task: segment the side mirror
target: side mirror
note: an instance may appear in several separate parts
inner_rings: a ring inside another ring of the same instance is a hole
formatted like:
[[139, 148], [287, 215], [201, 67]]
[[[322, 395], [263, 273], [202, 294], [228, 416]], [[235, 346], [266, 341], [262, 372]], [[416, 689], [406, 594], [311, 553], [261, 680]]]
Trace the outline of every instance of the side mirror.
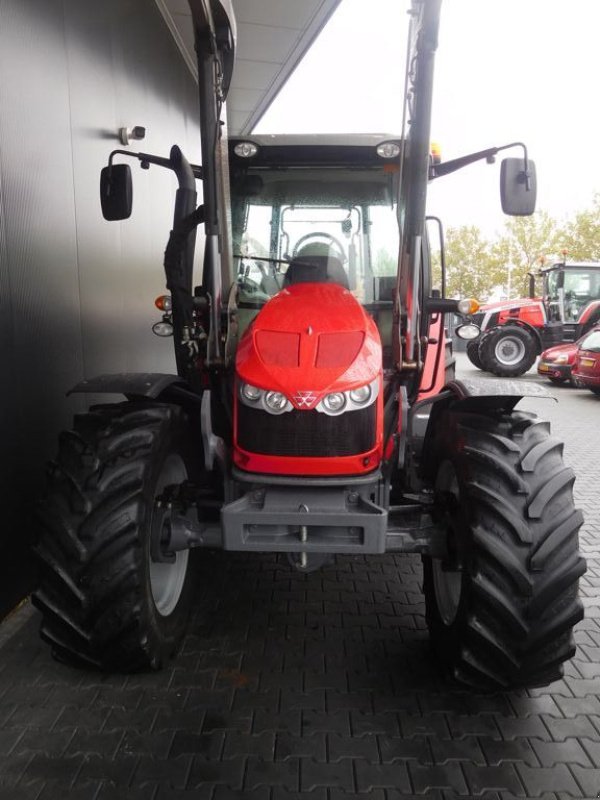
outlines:
[[501, 160], [500, 187], [502, 209], [504, 213], [513, 216], [527, 216], [533, 214], [535, 210], [537, 189], [535, 164], [532, 160], [527, 160], [527, 173], [525, 169], [525, 161], [520, 158], [509, 158]]
[[132, 209], [132, 180], [130, 167], [126, 164], [118, 164], [104, 167], [101, 171], [100, 186], [100, 195], [103, 218], [109, 221], [123, 220], [130, 217]]

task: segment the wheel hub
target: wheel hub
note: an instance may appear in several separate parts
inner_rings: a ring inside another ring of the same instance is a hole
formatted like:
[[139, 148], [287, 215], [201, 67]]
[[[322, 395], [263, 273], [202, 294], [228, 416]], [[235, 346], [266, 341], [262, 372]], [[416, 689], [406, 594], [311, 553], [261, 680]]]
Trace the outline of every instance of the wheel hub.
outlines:
[[[174, 610], [180, 598], [187, 572], [189, 556], [189, 550], [182, 550], [175, 553], [169, 561], [152, 559], [152, 547], [148, 553], [149, 565], [149, 576], [152, 595], [157, 612], [162, 616], [169, 616]], [[166, 486], [183, 483], [187, 478], [187, 470], [181, 457], [176, 454], [170, 454], [165, 461], [157, 482], [155, 492], [155, 497], [159, 497]], [[168, 523], [170, 514], [168, 510], [155, 507], [153, 511], [152, 528], [152, 540], [159, 543], [163, 537], [164, 528]]]
[[505, 336], [497, 344], [495, 350], [495, 356], [498, 361], [505, 366], [513, 366], [519, 363], [525, 357], [525, 345], [520, 339], [514, 336]]

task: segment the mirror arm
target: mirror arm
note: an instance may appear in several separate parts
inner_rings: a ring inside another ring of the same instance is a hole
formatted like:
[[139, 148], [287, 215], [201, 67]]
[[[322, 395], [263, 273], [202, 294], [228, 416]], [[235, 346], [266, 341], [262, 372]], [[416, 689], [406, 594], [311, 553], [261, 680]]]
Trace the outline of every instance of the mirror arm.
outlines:
[[430, 180], [439, 177], [452, 173], [468, 165], [483, 159], [487, 159], [488, 163], [493, 163], [496, 155], [501, 151], [514, 147], [520, 147], [523, 149], [524, 161], [524, 169], [522, 175], [522, 180], [526, 185], [526, 190], [530, 192], [531, 184], [531, 173], [529, 169], [527, 148], [525, 144], [521, 142], [514, 142], [503, 146], [490, 148], [476, 152], [445, 162], [438, 164], [434, 164], [430, 166], [429, 175]]
[[[170, 158], [166, 158], [146, 153], [137, 153], [121, 149], [116, 149], [110, 153], [108, 161], [109, 169], [113, 164], [113, 160], [114, 156], [119, 154], [138, 159], [141, 163], [142, 168], [148, 169], [150, 164], [152, 164], [173, 170], [177, 173], [178, 164], [173, 162]], [[203, 171], [201, 166], [193, 164], [189, 164], [195, 178], [199, 179], [203, 179]]]
[[425, 300], [425, 311], [430, 314], [435, 313], [452, 313], [463, 316], [458, 310], [458, 304], [460, 300], [440, 297], [427, 297]]

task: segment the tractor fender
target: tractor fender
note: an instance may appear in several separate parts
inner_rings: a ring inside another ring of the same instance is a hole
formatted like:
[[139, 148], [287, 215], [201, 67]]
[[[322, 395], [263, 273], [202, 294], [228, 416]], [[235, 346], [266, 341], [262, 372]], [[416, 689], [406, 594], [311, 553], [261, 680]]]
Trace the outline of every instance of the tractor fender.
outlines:
[[419, 479], [431, 479], [437, 466], [434, 458], [438, 420], [443, 412], [449, 408], [469, 412], [487, 414], [501, 410], [509, 414], [523, 397], [530, 397], [557, 401], [545, 386], [531, 382], [506, 378], [461, 378], [449, 382], [441, 393], [414, 404], [409, 411], [408, 436], [408, 446], [413, 453], [417, 453]]
[[[184, 379], [177, 375], [158, 373], [131, 373], [105, 374], [81, 381], [68, 391], [68, 395], [76, 393], [122, 394], [128, 397], [144, 397], [152, 399], [156, 399], [169, 387], [176, 385], [187, 394], [192, 395]], [[200, 402], [200, 396], [196, 399]]]
[[488, 328], [484, 331], [482, 333], [480, 340], [487, 334], [498, 328], [502, 328], [508, 326], [518, 326], [528, 331], [531, 335], [536, 345], [536, 349], [538, 354], [542, 352], [543, 347], [541, 337], [539, 331], [532, 325], [522, 320], [515, 318], [507, 318], [505, 321], [493, 327]]

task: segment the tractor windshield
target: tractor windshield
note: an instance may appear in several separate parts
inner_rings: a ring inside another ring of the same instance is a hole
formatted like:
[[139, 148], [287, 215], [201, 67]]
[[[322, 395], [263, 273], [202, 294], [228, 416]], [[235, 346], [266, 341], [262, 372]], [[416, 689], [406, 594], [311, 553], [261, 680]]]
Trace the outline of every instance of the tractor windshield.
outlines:
[[600, 330], [592, 330], [579, 344], [579, 350], [585, 350], [589, 351], [600, 352]]
[[337, 281], [345, 284], [360, 302], [366, 305], [392, 302], [392, 292], [396, 277], [399, 236], [395, 199], [397, 195], [397, 167], [391, 163], [376, 166], [302, 167], [263, 166], [232, 170], [231, 193], [234, 263], [238, 289], [238, 306], [263, 304], [284, 286], [289, 263], [309, 252], [325, 254], [337, 264]]
[[576, 322], [584, 308], [592, 301], [600, 299], [600, 268], [590, 269], [583, 266], [574, 268], [553, 269], [547, 273], [546, 288], [550, 308], [558, 310], [564, 301], [564, 319], [568, 322]]

